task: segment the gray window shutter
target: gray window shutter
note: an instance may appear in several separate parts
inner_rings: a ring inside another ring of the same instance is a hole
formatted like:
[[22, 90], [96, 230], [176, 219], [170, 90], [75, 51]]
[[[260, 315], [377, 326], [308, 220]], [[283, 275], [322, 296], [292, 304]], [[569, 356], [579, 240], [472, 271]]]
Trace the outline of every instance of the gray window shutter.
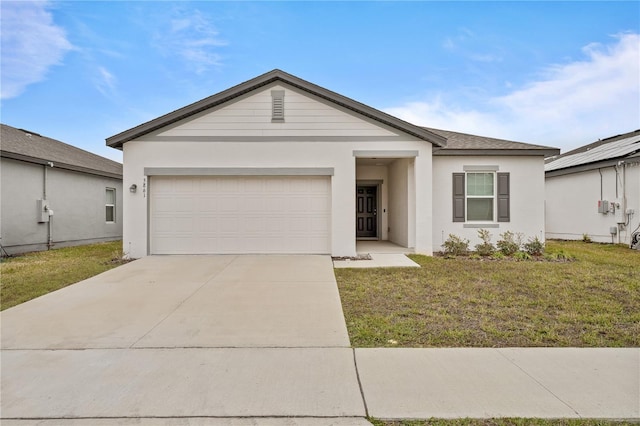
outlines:
[[465, 173], [453, 173], [453, 222], [465, 222]]
[[510, 178], [509, 173], [497, 173], [497, 191], [498, 219], [497, 217], [498, 222], [510, 222]]
[[271, 90], [272, 100], [272, 122], [284, 122], [284, 90]]

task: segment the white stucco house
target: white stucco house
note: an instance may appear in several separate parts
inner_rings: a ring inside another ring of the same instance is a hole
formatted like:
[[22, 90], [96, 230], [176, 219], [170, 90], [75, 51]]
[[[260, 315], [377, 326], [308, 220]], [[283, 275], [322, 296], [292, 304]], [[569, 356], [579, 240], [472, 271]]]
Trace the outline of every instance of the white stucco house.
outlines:
[[640, 249], [640, 130], [631, 132], [600, 140], [553, 158], [548, 159], [545, 167], [546, 203], [546, 237], [550, 238], [576, 240], [588, 236], [592, 241], [628, 244]]
[[123, 250], [134, 258], [155, 254], [254, 253], [318, 253], [346, 256], [356, 255], [356, 242], [361, 239], [387, 240], [418, 253], [433, 254], [451, 232], [475, 241], [478, 228], [490, 228], [497, 234], [509, 230], [544, 239], [544, 158], [559, 153], [558, 149], [416, 126], [277, 69], [207, 98], [106, 139], [109, 146], [123, 151], [125, 193]]

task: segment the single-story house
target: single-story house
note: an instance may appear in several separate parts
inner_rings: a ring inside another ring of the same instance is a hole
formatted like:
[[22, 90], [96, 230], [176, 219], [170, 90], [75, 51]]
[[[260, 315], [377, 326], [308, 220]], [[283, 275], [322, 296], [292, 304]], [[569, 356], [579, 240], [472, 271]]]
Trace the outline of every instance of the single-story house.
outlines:
[[546, 238], [566, 239], [573, 240], [587, 238], [597, 242], [621, 243], [640, 247], [640, 129], [632, 132], [611, 137], [594, 142], [556, 157], [548, 158], [545, 168], [546, 204]]
[[1, 193], [0, 202], [0, 243], [7, 253], [13, 254], [59, 247], [85, 244], [122, 239], [122, 164], [36, 133], [2, 124], [1, 129], [0, 160]]
[[475, 240], [479, 228], [490, 228], [495, 235], [508, 230], [544, 239], [544, 157], [560, 153], [558, 149], [417, 126], [277, 69], [106, 139], [109, 146], [123, 151], [125, 187], [135, 186], [137, 191], [124, 194], [124, 248], [133, 258], [154, 254], [231, 253], [319, 253], [353, 257], [357, 239], [387, 240], [418, 253], [431, 254], [439, 249], [449, 233]]

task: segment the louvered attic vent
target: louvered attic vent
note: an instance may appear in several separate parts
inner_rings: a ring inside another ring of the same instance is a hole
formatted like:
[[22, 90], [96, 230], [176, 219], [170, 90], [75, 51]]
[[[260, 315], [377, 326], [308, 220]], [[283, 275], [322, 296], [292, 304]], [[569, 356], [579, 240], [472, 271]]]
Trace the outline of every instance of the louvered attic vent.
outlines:
[[272, 100], [272, 122], [284, 122], [284, 90], [271, 90]]

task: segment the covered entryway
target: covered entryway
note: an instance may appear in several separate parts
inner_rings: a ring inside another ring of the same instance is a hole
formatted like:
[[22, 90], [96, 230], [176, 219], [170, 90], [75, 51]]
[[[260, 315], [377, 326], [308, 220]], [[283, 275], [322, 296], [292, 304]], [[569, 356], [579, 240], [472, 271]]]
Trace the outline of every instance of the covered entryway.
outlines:
[[415, 165], [416, 151], [355, 151], [356, 160], [355, 205], [356, 212], [355, 223], [356, 231], [355, 236], [357, 241], [388, 241], [401, 247], [415, 249], [416, 203], [416, 190]]
[[330, 253], [331, 189], [329, 176], [151, 176], [150, 181], [150, 254], [240, 254], [244, 253], [319, 254]]

